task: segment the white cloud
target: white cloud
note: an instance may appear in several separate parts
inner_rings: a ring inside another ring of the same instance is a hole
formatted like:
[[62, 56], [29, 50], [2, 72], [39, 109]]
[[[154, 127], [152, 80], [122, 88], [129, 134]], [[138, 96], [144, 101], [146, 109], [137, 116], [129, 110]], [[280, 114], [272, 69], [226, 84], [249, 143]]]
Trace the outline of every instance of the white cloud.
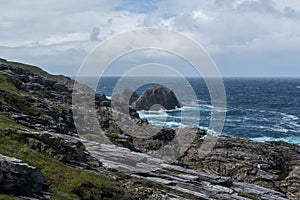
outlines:
[[[184, 1], [180, 0], [157, 0], [145, 3], [136, 2], [131, 6], [129, 0], [125, 1], [119, 0], [114, 1], [102, 0], [93, 0], [89, 1], [77, 0], [46, 1], [32, 0], [24, 1], [8, 0], [3, 2], [0, 8], [0, 55], [12, 59], [23, 57], [25, 61], [34, 63], [37, 59], [40, 64], [44, 59], [46, 67], [56, 66], [73, 65], [77, 68], [88, 52], [96, 46], [100, 40], [104, 40], [118, 33], [138, 27], [160, 27], [182, 32], [196, 40], [206, 48], [213, 56], [233, 54], [262, 54], [271, 55], [275, 53], [284, 55], [288, 52], [300, 52], [299, 38], [300, 32], [300, 1], [296, 0], [234, 0], [230, 1], [218, 0], [211, 1], [195, 0]], [[74, 59], [75, 55], [81, 59]]]
[[[297, 36], [300, 32], [300, 18], [292, 17], [297, 15], [297, 8], [291, 8], [287, 6], [298, 5], [298, 9], [300, 5], [295, 2], [286, 5], [284, 9], [280, 9], [282, 2], [277, 5], [277, 1], [267, 0], [237, 0], [230, 3], [221, 0], [212, 2], [202, 1], [192, 1], [188, 4], [182, 1], [164, 1], [159, 3], [160, 7], [155, 14], [150, 15], [143, 24], [149, 26], [161, 25], [162, 17], [164, 13], [170, 13], [177, 14], [168, 23], [169, 28], [183, 32], [199, 41], [212, 53], [221, 53], [225, 51], [242, 51], [249, 52], [248, 47], [255, 51], [253, 45], [253, 41], [262, 43], [259, 45], [259, 51], [265, 49], [266, 54], [267, 50], [278, 51], [283, 51], [276, 45], [284, 43], [288, 39], [289, 41], [298, 40]], [[280, 40], [280, 42], [268, 43], [268, 46], [264, 45], [264, 41], [269, 37], [271, 40], [276, 33], [281, 35], [275, 39]], [[290, 47], [295, 50], [297, 43], [290, 42]], [[300, 50], [299, 46], [297, 50]]]
[[97, 41], [101, 39], [99, 37], [100, 33], [100, 29], [98, 27], [94, 27], [92, 30], [92, 32], [90, 34], [90, 39], [93, 41]]

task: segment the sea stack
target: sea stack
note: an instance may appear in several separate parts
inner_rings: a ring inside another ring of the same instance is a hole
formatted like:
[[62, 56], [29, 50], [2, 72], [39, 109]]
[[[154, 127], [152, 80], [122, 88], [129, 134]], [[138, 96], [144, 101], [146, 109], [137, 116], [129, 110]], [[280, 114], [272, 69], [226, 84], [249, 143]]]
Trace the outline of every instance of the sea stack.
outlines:
[[[177, 98], [172, 90], [169, 90], [161, 86], [157, 86], [148, 89], [144, 91], [141, 95], [132, 105], [136, 110], [152, 110], [156, 108], [161, 108], [161, 107], [167, 110], [171, 110], [173, 109], [182, 107], [182, 105], [177, 99]], [[153, 106], [155, 105], [161, 105], [159, 106]]]

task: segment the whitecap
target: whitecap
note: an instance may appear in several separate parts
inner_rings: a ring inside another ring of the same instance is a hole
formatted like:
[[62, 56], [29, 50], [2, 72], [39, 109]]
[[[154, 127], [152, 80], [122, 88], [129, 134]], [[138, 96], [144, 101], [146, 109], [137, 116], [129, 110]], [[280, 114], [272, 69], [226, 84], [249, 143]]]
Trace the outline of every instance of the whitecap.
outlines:
[[300, 145], [300, 136], [293, 136], [281, 138], [265, 137], [264, 135], [264, 137], [248, 138], [250, 139], [258, 142], [273, 141], [282, 141], [286, 142]]
[[143, 111], [138, 111], [138, 113], [140, 117], [140, 118], [144, 119], [147, 118], [145, 119], [152, 118], [164, 118], [168, 117], [167, 113], [166, 113], [162, 111], [147, 111], [141, 110]]
[[298, 117], [297, 116], [285, 113], [280, 113], [283, 117], [289, 119], [293, 120], [297, 120], [300, 118]]
[[[279, 132], [284, 133], [286, 133], [290, 131], [290, 130], [287, 129], [282, 127], [278, 127], [274, 128], [270, 128], [271, 131]], [[291, 130], [291, 132], [292, 132], [292, 131]]]
[[165, 122], [165, 124], [169, 127], [185, 127], [185, 125], [181, 124], [183, 123], [171, 121], [169, 122]]
[[169, 112], [173, 112], [172, 111], [174, 112], [183, 111], [190, 111], [199, 110], [199, 107], [191, 106], [182, 106], [184, 107], [173, 109], [175, 110], [170, 110]]
[[226, 121], [227, 123], [231, 122], [235, 122], [239, 123], [243, 121], [243, 119], [239, 118], [232, 118], [234, 119], [227, 118]]

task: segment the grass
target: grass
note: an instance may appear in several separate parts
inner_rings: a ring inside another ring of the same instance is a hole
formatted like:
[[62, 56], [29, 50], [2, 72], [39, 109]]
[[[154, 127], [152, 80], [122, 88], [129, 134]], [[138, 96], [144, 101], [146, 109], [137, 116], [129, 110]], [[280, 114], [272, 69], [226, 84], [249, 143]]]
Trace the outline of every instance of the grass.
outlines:
[[0, 116], [0, 130], [3, 129], [1, 130], [6, 129], [11, 129], [16, 130], [25, 129], [27, 128], [19, 124], [17, 124], [13, 121], [1, 115]]
[[[114, 199], [115, 197], [124, 193], [117, 182], [103, 176], [87, 171], [72, 168], [67, 166], [53, 158], [50, 157], [46, 154], [35, 151], [29, 148], [24, 142], [24, 137], [14, 133], [7, 133], [1, 132], [1, 130], [8, 128], [14, 130], [19, 129], [23, 129], [24, 127], [15, 123], [15, 122], [0, 115], [0, 149], [0, 154], [18, 158], [31, 165], [36, 167], [41, 170], [45, 177], [45, 181], [50, 191], [54, 194], [53, 199], [66, 199], [64, 200], [73, 199], [88, 199], [92, 196], [98, 199]], [[2, 194], [0, 194], [0, 199], [15, 199], [13, 196]], [[84, 193], [77, 194], [83, 186], [84, 190]], [[85, 188], [86, 184], [90, 187]], [[79, 196], [80, 195], [86, 195], [84, 196]]]
[[44, 71], [40, 68], [39, 67], [27, 64], [25, 64], [17, 62], [11, 61], [6, 61], [7, 64], [14, 65], [22, 68], [25, 69], [32, 71], [32, 72], [41, 73], [47, 74], [48, 73]]
[[8, 61], [6, 59], [0, 58], [0, 63], [6, 63]]
[[10, 93], [18, 96], [22, 94], [20, 90], [18, 90], [15, 86], [8, 78], [7, 74], [4, 72], [0, 71], [0, 87], [1, 91], [8, 92]]
[[[17, 124], [13, 121], [5, 117], [5, 112], [0, 115], [0, 154], [21, 159], [25, 162], [40, 169], [45, 177], [46, 189], [53, 193], [52, 199], [56, 200], [65, 199], [63, 200], [74, 199], [113, 199], [120, 198], [125, 192], [120, 186], [118, 182], [101, 175], [96, 174], [92, 172], [77, 169], [69, 167], [44, 153], [38, 152], [29, 148], [24, 142], [24, 136], [13, 133], [4, 133], [3, 129], [11, 129], [12, 131], [25, 128], [24, 126]], [[0, 71], [0, 106], [3, 104], [22, 111], [27, 114], [31, 114], [38, 115], [40, 111], [38, 107], [37, 109], [32, 102], [30, 94], [24, 91], [18, 89], [5, 72]], [[17, 63], [7, 62], [35, 72], [42, 73], [47, 73], [37, 67], [28, 65], [24, 65]], [[0, 194], [0, 199], [10, 200], [17, 199], [9, 194]], [[57, 107], [53, 106], [55, 111], [62, 110], [59, 106]], [[0, 60], [0, 62], [6, 62], [5, 60]], [[65, 78], [62, 76], [58, 76], [58, 78]]]
[[16, 87], [9, 79], [6, 73], [0, 71], [0, 102], [4, 104], [7, 104], [13, 106], [17, 108], [20, 108], [24, 105], [26, 93], [19, 90]]
[[250, 194], [245, 193], [241, 192], [237, 192], [239, 196], [247, 198], [252, 200], [256, 200], [258, 199]]
[[43, 115], [41, 109], [34, 106], [32, 102], [32, 99], [30, 94], [24, 91], [19, 90], [9, 79], [6, 73], [0, 71], [0, 104], [5, 104], [10, 106], [18, 110], [20, 110], [27, 114], [37, 116]]
[[121, 137], [116, 133], [105, 132], [105, 135], [109, 138], [114, 139], [118, 139]]
[[[67, 166], [53, 158], [50, 157], [46, 154], [35, 151], [26, 146], [22, 141], [22, 136], [13, 133], [7, 134], [2, 133], [0, 136], [0, 153], [9, 156], [18, 158], [29, 164], [38, 168], [41, 170], [45, 177], [47, 186], [48, 186], [50, 191], [54, 194], [53, 198], [54, 200], [65, 199], [63, 200], [72, 199], [84, 199], [84, 197], [79, 198], [78, 194], [75, 193], [84, 185], [89, 185], [90, 190], [94, 190], [91, 192], [85, 190], [86, 199], [91, 198], [88, 196], [94, 195], [98, 198], [103, 199], [112, 199], [116, 198], [116, 196], [124, 194], [124, 192], [116, 181], [114, 181], [101, 175], [96, 174], [92, 172], [72, 168]], [[0, 199], [2, 198], [0, 195]]]
[[15, 66], [22, 68], [26, 70], [28, 70], [32, 72], [54, 77], [58, 79], [69, 79], [69, 78], [63, 75], [52, 75], [45, 71], [39, 67], [33, 65], [21, 63], [12, 61], [8, 61], [4, 59], [0, 58], [0, 63], [4, 63], [8, 65]]
[[5, 194], [0, 194], [0, 200], [17, 200], [17, 198], [11, 195]]

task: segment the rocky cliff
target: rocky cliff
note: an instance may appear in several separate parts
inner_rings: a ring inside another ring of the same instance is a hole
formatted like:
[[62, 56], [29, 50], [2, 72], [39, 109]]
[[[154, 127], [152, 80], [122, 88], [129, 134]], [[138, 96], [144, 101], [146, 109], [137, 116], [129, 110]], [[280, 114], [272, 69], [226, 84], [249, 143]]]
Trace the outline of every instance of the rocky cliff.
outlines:
[[[95, 94], [95, 104], [98, 122], [111, 144], [101, 144], [79, 136], [75, 127], [71, 108], [73, 87], [74, 81], [67, 77], [51, 75], [34, 66], [0, 60], [0, 154], [6, 155], [0, 157], [0, 192], [26, 199], [144, 199], [296, 199], [300, 197], [300, 146], [279, 142], [270, 142], [260, 143], [244, 139], [225, 136], [217, 136], [217, 143], [209, 154], [204, 157], [199, 157], [197, 151], [207, 135], [205, 131], [193, 128], [178, 129], [176, 130], [152, 125], [145, 120], [140, 119], [137, 112], [132, 107], [125, 111], [112, 109], [111, 101], [103, 94]], [[144, 109], [158, 103], [167, 108], [181, 105], [168, 91], [164, 91], [160, 88], [147, 91], [139, 97], [135, 95], [127, 102], [142, 105]], [[173, 144], [177, 137], [183, 130], [185, 133], [196, 132], [197, 136], [178, 158], [170, 163], [156, 156], [153, 152]], [[146, 135], [155, 132], [147, 137], [139, 137], [139, 131]], [[116, 122], [116, 117], [126, 122], [122, 124]], [[90, 90], [87, 86], [82, 85], [83, 89]]]

